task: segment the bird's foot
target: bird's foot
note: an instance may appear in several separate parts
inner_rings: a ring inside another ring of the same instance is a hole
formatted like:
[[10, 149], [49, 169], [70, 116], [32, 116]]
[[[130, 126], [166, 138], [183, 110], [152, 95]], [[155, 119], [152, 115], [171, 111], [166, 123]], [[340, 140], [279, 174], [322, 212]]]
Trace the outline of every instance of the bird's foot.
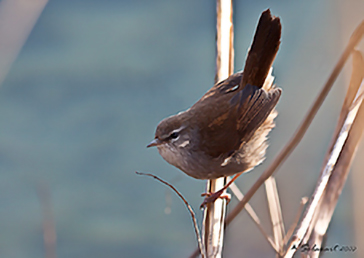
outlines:
[[229, 203], [231, 199], [231, 195], [227, 193], [224, 193], [225, 189], [224, 187], [223, 189], [222, 189], [218, 191], [213, 193], [209, 192], [201, 194], [201, 196], [205, 196], [205, 198], [203, 202], [200, 207], [201, 209], [205, 207], [207, 204], [215, 202], [215, 200], [219, 198], [224, 199]]

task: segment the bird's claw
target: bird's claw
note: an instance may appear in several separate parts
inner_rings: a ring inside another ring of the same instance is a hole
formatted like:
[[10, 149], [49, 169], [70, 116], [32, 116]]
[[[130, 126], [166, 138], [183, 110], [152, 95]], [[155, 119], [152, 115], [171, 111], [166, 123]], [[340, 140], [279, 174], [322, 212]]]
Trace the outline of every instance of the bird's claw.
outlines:
[[213, 193], [209, 192], [201, 194], [201, 196], [205, 196], [205, 198], [200, 207], [201, 209], [205, 207], [206, 207], [207, 204], [215, 202], [217, 198], [225, 199], [227, 202], [228, 203], [230, 202], [231, 198], [230, 194], [224, 193], [226, 194], [223, 194], [225, 189], [222, 189], [218, 191]]

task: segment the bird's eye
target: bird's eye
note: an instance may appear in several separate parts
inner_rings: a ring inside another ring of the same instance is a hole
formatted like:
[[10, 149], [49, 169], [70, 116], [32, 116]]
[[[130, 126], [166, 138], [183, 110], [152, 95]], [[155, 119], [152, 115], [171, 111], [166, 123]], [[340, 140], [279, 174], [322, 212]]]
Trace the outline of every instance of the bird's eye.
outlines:
[[179, 136], [179, 133], [177, 132], [173, 132], [170, 134], [170, 138], [175, 139]]

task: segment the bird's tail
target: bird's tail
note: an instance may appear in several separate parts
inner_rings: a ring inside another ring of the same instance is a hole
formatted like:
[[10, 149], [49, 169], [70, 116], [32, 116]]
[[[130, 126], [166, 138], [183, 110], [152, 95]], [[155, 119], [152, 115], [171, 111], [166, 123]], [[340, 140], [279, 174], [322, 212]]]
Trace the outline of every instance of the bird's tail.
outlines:
[[253, 41], [247, 57], [240, 86], [242, 90], [248, 83], [255, 86], [262, 87], [265, 81], [280, 46], [281, 30], [282, 29], [280, 19], [277, 17], [272, 16], [270, 10], [268, 9], [263, 12], [259, 20]]

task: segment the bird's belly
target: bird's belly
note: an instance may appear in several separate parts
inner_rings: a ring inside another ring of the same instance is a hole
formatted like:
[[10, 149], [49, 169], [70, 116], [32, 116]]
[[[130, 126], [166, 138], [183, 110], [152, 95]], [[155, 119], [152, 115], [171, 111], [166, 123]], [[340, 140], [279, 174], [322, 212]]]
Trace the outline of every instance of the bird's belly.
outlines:
[[[242, 172], [247, 172], [252, 168], [248, 164], [244, 163], [238, 163], [233, 161], [226, 165], [222, 165], [225, 159], [219, 158], [214, 159], [208, 158], [201, 158], [201, 154], [196, 156], [187, 158], [184, 163], [180, 168], [184, 172], [188, 175], [197, 179], [214, 179], [226, 176], [231, 176], [237, 173]], [[200, 157], [199, 160], [193, 157]]]
[[252, 167], [247, 163], [241, 160], [239, 161], [232, 159], [228, 164], [224, 164], [225, 159], [222, 157], [212, 158], [202, 153], [198, 153], [174, 149], [164, 145], [165, 146], [158, 146], [158, 150], [161, 156], [170, 164], [178, 168], [185, 173], [190, 176], [197, 179], [215, 179], [220, 177], [229, 176], [233, 175], [240, 172], [245, 172], [249, 171]]

